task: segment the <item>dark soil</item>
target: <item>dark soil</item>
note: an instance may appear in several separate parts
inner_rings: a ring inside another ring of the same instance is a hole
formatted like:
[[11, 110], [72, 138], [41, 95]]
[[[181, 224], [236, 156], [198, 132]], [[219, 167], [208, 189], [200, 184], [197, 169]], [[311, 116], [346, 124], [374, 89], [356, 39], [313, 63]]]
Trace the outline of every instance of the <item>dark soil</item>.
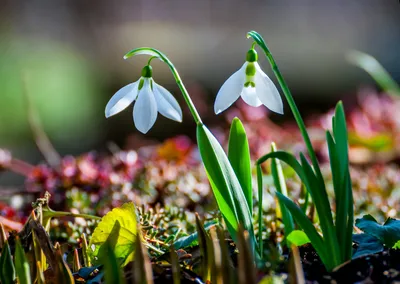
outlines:
[[305, 246], [300, 249], [304, 273], [305, 273], [306, 283], [380, 283], [400, 283], [400, 250], [386, 250], [380, 253], [364, 256], [353, 260], [340, 266], [330, 273], [327, 272], [319, 258], [311, 246]]

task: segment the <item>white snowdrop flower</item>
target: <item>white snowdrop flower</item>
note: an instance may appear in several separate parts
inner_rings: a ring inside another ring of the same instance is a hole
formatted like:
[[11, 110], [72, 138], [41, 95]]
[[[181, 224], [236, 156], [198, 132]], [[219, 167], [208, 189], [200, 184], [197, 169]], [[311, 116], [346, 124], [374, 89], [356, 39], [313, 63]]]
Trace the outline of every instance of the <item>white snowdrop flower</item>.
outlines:
[[116, 114], [123, 110], [136, 100], [133, 111], [133, 117], [134, 123], [137, 129], [144, 134], [149, 131], [156, 121], [158, 112], [168, 118], [180, 122], [182, 121], [182, 111], [177, 101], [169, 91], [155, 82], [152, 77], [152, 69], [150, 65], [143, 67], [141, 79], [122, 88], [115, 93], [108, 103], [105, 109], [105, 115], [107, 118]]
[[214, 107], [215, 114], [218, 114], [225, 110], [230, 106], [241, 96], [244, 101], [250, 106], [257, 107], [262, 104], [276, 113], [283, 114], [283, 104], [278, 91], [271, 79], [263, 72], [257, 62], [258, 58], [256, 51], [254, 49], [250, 49], [247, 54], [246, 61], [241, 68], [227, 79], [220, 89], [217, 95]]

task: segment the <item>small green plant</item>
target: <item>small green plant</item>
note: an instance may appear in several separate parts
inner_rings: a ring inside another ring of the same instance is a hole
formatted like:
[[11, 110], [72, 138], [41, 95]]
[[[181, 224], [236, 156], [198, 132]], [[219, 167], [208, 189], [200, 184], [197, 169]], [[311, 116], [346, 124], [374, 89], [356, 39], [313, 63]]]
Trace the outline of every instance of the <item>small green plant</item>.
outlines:
[[[349, 170], [348, 145], [346, 122], [342, 102], [338, 103], [332, 122], [333, 131], [326, 133], [336, 202], [336, 218], [334, 222], [324, 180], [321, 171], [314, 149], [304, 123], [287, 85], [272, 55], [262, 37], [256, 32], [252, 31], [247, 34], [252, 38], [264, 52], [276, 76], [293, 114], [300, 130], [307, 148], [311, 163], [307, 159], [304, 154], [300, 153], [300, 162], [290, 153], [282, 151], [274, 151], [258, 159], [256, 165], [259, 170], [260, 165], [269, 159], [278, 159], [288, 164], [295, 171], [310, 194], [316, 207], [320, 222], [322, 237], [312, 223], [301, 209], [292, 201], [278, 190], [276, 194], [278, 198], [290, 212], [294, 219], [307, 235], [327, 269], [330, 270], [352, 258], [353, 207], [352, 187]], [[274, 178], [276, 187], [281, 188], [282, 179]], [[258, 177], [260, 189], [262, 186], [262, 179]], [[284, 219], [286, 223], [290, 224], [286, 215]], [[259, 176], [261, 171], [257, 170]]]

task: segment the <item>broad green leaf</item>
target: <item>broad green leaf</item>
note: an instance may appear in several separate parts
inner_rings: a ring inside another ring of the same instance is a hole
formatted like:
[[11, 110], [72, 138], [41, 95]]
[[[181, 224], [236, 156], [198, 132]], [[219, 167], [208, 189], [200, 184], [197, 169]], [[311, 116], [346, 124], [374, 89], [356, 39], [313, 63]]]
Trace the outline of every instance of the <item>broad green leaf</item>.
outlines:
[[359, 219], [356, 220], [356, 226], [364, 232], [377, 238], [385, 245], [391, 249], [400, 239], [400, 220], [389, 218], [386, 221], [382, 226], [370, 215], [366, 215]]
[[294, 230], [287, 236], [287, 240], [291, 243], [297, 246], [301, 246], [305, 244], [310, 243], [310, 240], [304, 231], [298, 230]]
[[395, 249], [400, 249], [400, 240], [396, 242], [392, 248]]
[[[93, 256], [97, 257], [101, 247], [108, 240], [115, 244], [114, 249], [115, 256], [119, 259], [124, 259], [123, 266], [134, 259], [135, 247], [135, 242], [137, 234], [137, 223], [136, 212], [134, 204], [132, 202], [123, 204], [120, 208], [115, 208], [104, 216], [94, 231], [89, 244], [89, 248], [95, 247], [93, 252]], [[116, 233], [117, 230], [120, 233]]]
[[12, 284], [14, 283], [15, 275], [15, 268], [12, 260], [10, 247], [8, 243], [8, 241], [7, 240], [3, 246], [0, 259], [0, 279], [2, 284]]
[[229, 138], [228, 157], [234, 171], [238, 179], [243, 190], [244, 195], [247, 201], [250, 212], [252, 216], [253, 204], [252, 177], [251, 168], [251, 162], [249, 146], [246, 133], [244, 128], [240, 120], [236, 116], [232, 121]]
[[25, 254], [24, 250], [19, 239], [17, 237], [14, 258], [15, 265], [16, 275], [20, 284], [30, 284], [31, 282], [30, 267], [26, 257]]
[[331, 256], [329, 254], [329, 249], [326, 244], [322, 237], [320, 236], [312, 223], [299, 207], [292, 201], [288, 198], [276, 191], [277, 198], [282, 201], [289, 210], [297, 223], [303, 230], [311, 241], [311, 243], [315, 249], [328, 270], [333, 269], [334, 267]]
[[219, 208], [227, 224], [227, 226], [232, 238], [236, 241], [239, 221], [250, 234], [253, 244], [254, 234], [252, 222], [252, 217], [245, 197], [242, 189], [234, 171], [226, 155], [221, 146], [205, 125], [201, 124], [197, 126], [197, 138], [200, 154], [215, 197]]
[[371, 235], [367, 234], [363, 233], [365, 234], [354, 234], [353, 236], [353, 240], [358, 246], [352, 257], [354, 259], [363, 256], [373, 254], [380, 252], [384, 250], [384, 247], [380, 240], [375, 237]]

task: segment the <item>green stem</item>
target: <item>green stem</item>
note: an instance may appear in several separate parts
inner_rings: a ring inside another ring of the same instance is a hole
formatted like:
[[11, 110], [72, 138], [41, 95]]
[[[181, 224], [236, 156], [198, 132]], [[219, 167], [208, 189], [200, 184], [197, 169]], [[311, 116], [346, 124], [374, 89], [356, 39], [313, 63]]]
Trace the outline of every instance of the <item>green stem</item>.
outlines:
[[181, 90], [182, 94], [197, 125], [201, 125], [202, 121], [184, 85], [183, 84], [179, 74], [177, 70], [174, 66], [172, 62], [170, 61], [166, 55], [156, 49], [148, 47], [143, 47], [141, 48], [137, 48], [132, 50], [125, 55], [123, 59], [127, 59], [135, 55], [144, 54], [153, 56], [149, 60], [150, 62], [153, 57], [159, 58], [162, 61], [167, 64], [171, 71], [180, 90]]
[[148, 243], [143, 244], [149, 249], [150, 249], [156, 252], [156, 253], [163, 254], [164, 254], [164, 251], [163, 251]]
[[258, 230], [258, 237], [259, 253], [261, 258], [263, 258], [263, 251], [262, 232], [262, 211], [263, 191], [263, 178], [262, 173], [261, 164], [257, 164], [256, 166], [257, 174], [258, 195], [258, 223], [259, 227]]
[[254, 31], [248, 32], [248, 37], [251, 37], [260, 47], [264, 52], [281, 87], [284, 94], [289, 105], [303, 137], [308, 151], [315, 171], [320, 182], [323, 181], [322, 173], [321, 173], [318, 161], [309, 136], [308, 134], [303, 120], [292, 96], [288, 86], [285, 81], [273, 57], [261, 35]]
[[66, 217], [66, 216], [78, 218], [79, 217], [87, 219], [101, 220], [102, 218], [97, 216], [85, 214], [76, 214], [71, 212], [55, 211], [46, 211], [42, 213], [49, 216], [47, 217]]

